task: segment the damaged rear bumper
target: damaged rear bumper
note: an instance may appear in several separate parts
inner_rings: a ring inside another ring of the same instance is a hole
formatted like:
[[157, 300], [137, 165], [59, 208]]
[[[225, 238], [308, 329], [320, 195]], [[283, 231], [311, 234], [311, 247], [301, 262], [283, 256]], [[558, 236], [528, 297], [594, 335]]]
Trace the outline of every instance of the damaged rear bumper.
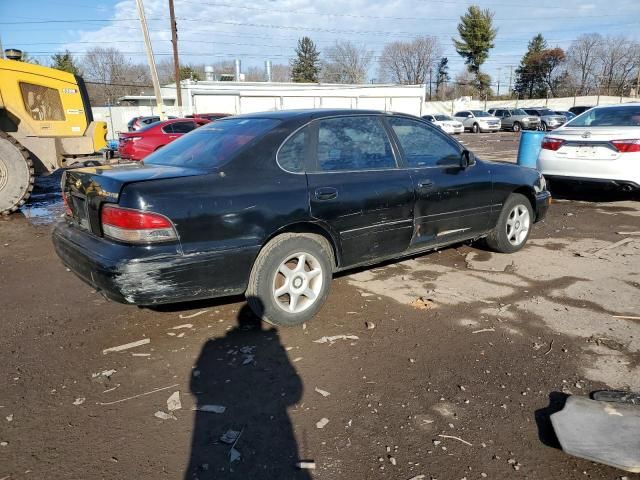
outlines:
[[97, 237], [63, 221], [55, 226], [52, 238], [56, 252], [66, 266], [87, 283], [101, 292], [107, 297], [118, 302], [140, 305], [172, 303], [240, 294], [245, 291], [252, 264], [259, 250], [259, 246], [244, 247], [218, 251], [200, 252], [186, 255], [181, 253], [175, 244], [153, 245], [125, 245]]

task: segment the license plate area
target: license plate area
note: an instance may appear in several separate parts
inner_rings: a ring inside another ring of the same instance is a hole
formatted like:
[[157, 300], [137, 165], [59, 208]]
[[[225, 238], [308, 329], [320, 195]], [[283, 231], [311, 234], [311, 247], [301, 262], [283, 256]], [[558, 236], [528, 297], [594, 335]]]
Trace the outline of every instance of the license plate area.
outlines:
[[80, 227], [86, 230], [90, 230], [88, 211], [87, 206], [86, 197], [79, 195], [75, 193], [71, 193], [68, 198], [69, 200], [69, 208], [71, 209], [73, 221]]

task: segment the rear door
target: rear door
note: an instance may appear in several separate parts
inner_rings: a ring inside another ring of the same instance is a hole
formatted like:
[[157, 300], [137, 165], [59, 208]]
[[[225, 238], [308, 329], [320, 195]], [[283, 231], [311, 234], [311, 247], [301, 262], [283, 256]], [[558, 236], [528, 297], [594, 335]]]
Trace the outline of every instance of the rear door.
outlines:
[[311, 155], [306, 169], [310, 199], [311, 215], [332, 230], [335, 236], [339, 238], [343, 265], [354, 265], [401, 253], [408, 248], [413, 229], [413, 214], [414, 191], [409, 173], [397, 166], [397, 155], [379, 115], [358, 115], [319, 119], [310, 124], [311, 142]]
[[389, 116], [387, 120], [398, 141], [406, 168], [411, 176], [416, 197], [414, 212], [414, 230], [411, 241], [411, 247], [417, 249], [433, 245], [449, 243], [461, 239], [470, 238], [487, 230], [491, 211], [492, 185], [489, 169], [483, 162], [478, 162], [471, 166], [464, 168], [460, 165], [463, 149], [457, 142], [430, 125], [410, 118]]

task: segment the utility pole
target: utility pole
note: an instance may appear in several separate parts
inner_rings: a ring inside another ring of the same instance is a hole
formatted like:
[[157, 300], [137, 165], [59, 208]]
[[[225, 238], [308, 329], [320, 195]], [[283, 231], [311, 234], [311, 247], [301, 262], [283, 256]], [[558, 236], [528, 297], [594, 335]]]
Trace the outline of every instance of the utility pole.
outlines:
[[4, 59], [5, 58], [4, 53], [4, 51], [1, 38], [0, 36], [0, 59]]
[[637, 68], [638, 70], [636, 84], [635, 92], [635, 96], [636, 98], [640, 98], [640, 63], [639, 61]]
[[171, 23], [172, 40], [174, 64], [176, 89], [176, 100], [180, 115], [178, 116], [182, 116], [182, 98], [181, 94], [180, 71], [177, 40], [177, 26], [175, 18], [174, 4], [174, 0], [169, 0], [170, 19]]
[[500, 93], [500, 83], [501, 77], [500, 79], [501, 71], [501, 67], [498, 68], [497, 85], [497, 95], [496, 95], [499, 99]]
[[511, 65], [508, 67], [510, 68], [509, 83], [509, 97], [513, 96], [512, 95], [512, 80], [513, 66]]
[[432, 67], [430, 67], [429, 72], [429, 99], [431, 102], [432, 98]]
[[164, 107], [161, 94], [159, 81], [156, 67], [153, 54], [152, 47], [146, 21], [144, 10], [143, 0], [136, 0], [137, 8], [140, 20], [141, 27], [145, 44], [146, 52], [157, 104], [159, 112], [159, 116], [161, 120], [165, 120]]

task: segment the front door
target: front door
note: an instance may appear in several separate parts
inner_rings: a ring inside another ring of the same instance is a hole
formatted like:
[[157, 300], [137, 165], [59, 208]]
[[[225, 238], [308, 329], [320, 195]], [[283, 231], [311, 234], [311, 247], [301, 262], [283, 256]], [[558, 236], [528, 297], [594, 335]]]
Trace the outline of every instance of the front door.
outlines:
[[408, 248], [413, 230], [413, 216], [414, 190], [408, 170], [398, 168], [397, 157], [379, 115], [357, 115], [319, 119], [311, 124], [312, 154], [307, 170], [311, 215], [328, 227], [339, 240], [343, 266], [367, 263], [380, 258], [402, 253]]
[[424, 122], [405, 117], [397, 117], [390, 116], [387, 120], [396, 136], [402, 152], [405, 165], [412, 178], [416, 196], [414, 215], [414, 231], [410, 246], [415, 249], [447, 243], [472, 237], [485, 232], [488, 228], [491, 211], [492, 185], [489, 169], [486, 164], [479, 161], [468, 167], [461, 166], [462, 147], [455, 141], [439, 130]]

